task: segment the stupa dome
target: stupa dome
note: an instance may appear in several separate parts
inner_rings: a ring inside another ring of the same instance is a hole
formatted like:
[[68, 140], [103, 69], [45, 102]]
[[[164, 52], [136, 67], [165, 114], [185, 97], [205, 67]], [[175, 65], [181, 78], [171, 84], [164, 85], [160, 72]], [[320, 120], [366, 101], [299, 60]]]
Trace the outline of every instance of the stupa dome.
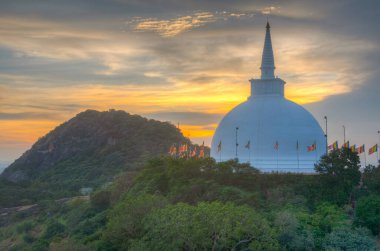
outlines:
[[241, 162], [248, 162], [253, 166], [265, 172], [277, 171], [282, 172], [314, 172], [314, 165], [326, 151], [326, 140], [324, 132], [317, 121], [305, 108], [284, 98], [284, 81], [274, 76], [274, 60], [270, 32], [269, 22], [266, 28], [266, 35], [261, 67], [261, 79], [251, 79], [251, 95], [246, 102], [239, 105], [229, 112], [220, 122], [213, 137], [211, 148], [211, 156], [218, 161], [224, 161], [237, 158]]

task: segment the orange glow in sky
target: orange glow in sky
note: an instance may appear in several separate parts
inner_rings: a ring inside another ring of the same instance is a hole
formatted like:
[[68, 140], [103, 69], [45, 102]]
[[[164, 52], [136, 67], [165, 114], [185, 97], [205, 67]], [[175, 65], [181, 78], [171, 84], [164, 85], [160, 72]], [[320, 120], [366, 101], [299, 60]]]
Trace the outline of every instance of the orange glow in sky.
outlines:
[[112, 15], [103, 18], [93, 17], [84, 20], [67, 18], [63, 20], [45, 15], [45, 9], [35, 11], [40, 14], [28, 15], [9, 13], [0, 17], [0, 64], [4, 66], [0, 70], [0, 160], [13, 160], [30, 147], [35, 141], [60, 124], [87, 109], [105, 110], [118, 109], [144, 116], [151, 114], [170, 113], [190, 114], [185, 121], [175, 117], [170, 120], [174, 124], [179, 123], [183, 134], [200, 143], [204, 140], [208, 146], [220, 118], [238, 104], [245, 101], [250, 94], [249, 78], [258, 78], [265, 31], [265, 15], [272, 14], [272, 37], [277, 75], [286, 81], [285, 94], [287, 98], [300, 104], [320, 103], [332, 97], [350, 93], [360, 88], [370, 74], [357, 62], [362, 54], [369, 55], [378, 49], [378, 45], [368, 40], [348, 39], [327, 29], [313, 28], [300, 21], [307, 19], [312, 23], [325, 18], [323, 13], [310, 14], [309, 10], [295, 12], [292, 6], [268, 6], [264, 4], [240, 5], [233, 3], [232, 10], [210, 11], [189, 11], [166, 16], [130, 15], [117, 18]]

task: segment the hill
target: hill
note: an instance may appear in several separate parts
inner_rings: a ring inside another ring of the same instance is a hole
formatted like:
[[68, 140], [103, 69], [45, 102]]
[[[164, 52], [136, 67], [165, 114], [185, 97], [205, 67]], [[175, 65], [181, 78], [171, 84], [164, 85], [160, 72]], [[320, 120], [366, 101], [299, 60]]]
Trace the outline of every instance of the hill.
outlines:
[[132, 115], [125, 112], [112, 110], [103, 112], [88, 110], [77, 115], [73, 118], [59, 126], [40, 139], [27, 151], [0, 174], [3, 181], [0, 187], [11, 184], [12, 189], [16, 191], [27, 187], [29, 191], [38, 192], [39, 196], [56, 198], [73, 195], [83, 188], [94, 188], [111, 182], [116, 175], [122, 171], [134, 170], [148, 159], [162, 155], [166, 155], [169, 148], [173, 143], [190, 143], [175, 126], [170, 123], [147, 119], [137, 115]]

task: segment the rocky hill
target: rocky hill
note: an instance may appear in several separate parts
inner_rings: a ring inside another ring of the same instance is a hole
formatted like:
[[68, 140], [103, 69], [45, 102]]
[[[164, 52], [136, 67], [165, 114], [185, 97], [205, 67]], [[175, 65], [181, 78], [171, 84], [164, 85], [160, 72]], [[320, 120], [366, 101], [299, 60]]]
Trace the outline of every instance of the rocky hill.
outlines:
[[137, 115], [132, 115], [125, 112], [112, 110], [104, 112], [92, 110], [87, 110], [59, 126], [40, 139], [26, 152], [6, 169], [0, 176], [8, 182], [22, 184], [34, 187], [43, 187], [45, 192], [51, 192], [52, 190], [77, 191], [81, 188], [101, 185], [111, 181], [113, 177], [122, 171], [132, 170], [136, 168], [148, 159], [162, 155], [166, 155], [170, 146], [174, 143], [190, 143], [175, 126], [170, 123], [147, 119]]

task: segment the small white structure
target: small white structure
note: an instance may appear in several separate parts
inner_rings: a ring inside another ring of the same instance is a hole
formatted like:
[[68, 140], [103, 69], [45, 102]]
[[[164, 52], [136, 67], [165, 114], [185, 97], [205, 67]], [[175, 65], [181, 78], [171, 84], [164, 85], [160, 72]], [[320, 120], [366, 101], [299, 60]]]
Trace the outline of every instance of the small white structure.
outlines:
[[[251, 79], [251, 95], [247, 101], [237, 106], [226, 115], [219, 124], [213, 137], [210, 155], [218, 161], [224, 161], [237, 158], [242, 163], [248, 162], [253, 166], [264, 172], [300, 172], [307, 173], [314, 172], [314, 164], [319, 160], [320, 156], [326, 153], [326, 140], [325, 135], [319, 124], [311, 114], [301, 106], [284, 98], [284, 89], [285, 81], [276, 77], [274, 73], [275, 69], [269, 23], [267, 23], [265, 40], [261, 68], [261, 79]], [[314, 145], [316, 149], [307, 149]]]

